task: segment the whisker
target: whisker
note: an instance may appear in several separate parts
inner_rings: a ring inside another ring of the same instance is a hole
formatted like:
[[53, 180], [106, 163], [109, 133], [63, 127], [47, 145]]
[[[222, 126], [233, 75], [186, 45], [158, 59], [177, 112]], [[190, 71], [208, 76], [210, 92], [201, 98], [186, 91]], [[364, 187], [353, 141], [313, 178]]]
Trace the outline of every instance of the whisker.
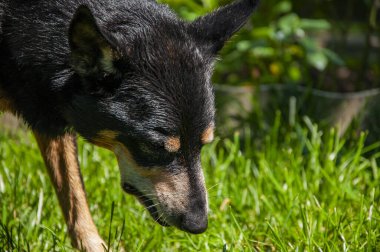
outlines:
[[208, 188], [207, 187], [207, 191], [209, 191], [219, 185], [221, 183], [216, 183], [216, 184]]
[[162, 214], [157, 218], [156, 217], [156, 221], [161, 221], [162, 216], [163, 218], [164, 213], [160, 213]]
[[159, 205], [159, 203], [151, 205], [150, 205], [147, 207], [145, 208], [148, 209], [155, 207]]

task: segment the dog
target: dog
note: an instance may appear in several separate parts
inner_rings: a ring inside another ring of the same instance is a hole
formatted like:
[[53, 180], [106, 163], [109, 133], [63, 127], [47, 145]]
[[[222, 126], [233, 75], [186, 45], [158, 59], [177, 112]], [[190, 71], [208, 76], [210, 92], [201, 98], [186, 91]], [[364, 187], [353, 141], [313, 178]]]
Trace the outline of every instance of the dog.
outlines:
[[166, 6], [151, 0], [0, 0], [0, 111], [9, 111], [22, 118], [34, 133], [65, 218], [73, 247], [88, 251], [103, 251], [106, 245], [99, 235], [90, 214], [77, 157], [76, 133], [95, 145], [109, 149], [115, 153], [120, 168], [121, 185], [125, 192], [134, 195], [148, 210], [155, 221], [164, 226], [173, 226], [194, 234], [203, 233], [208, 227], [208, 204], [203, 173], [201, 169], [200, 155], [201, 147], [213, 140], [215, 123], [214, 94], [211, 82], [213, 66], [218, 53], [228, 39], [243, 26], [258, 4], [258, 0], [239, 0], [191, 22], [182, 21]]

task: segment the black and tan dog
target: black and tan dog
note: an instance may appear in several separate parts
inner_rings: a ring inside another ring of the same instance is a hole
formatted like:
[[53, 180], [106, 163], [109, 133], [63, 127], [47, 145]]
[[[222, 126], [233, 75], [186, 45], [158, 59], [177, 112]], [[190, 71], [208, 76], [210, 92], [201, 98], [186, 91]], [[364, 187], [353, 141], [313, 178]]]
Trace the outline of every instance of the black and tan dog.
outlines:
[[149, 210], [153, 218], [162, 225], [172, 225], [192, 233], [201, 233], [207, 229], [207, 197], [200, 161], [200, 149], [213, 139], [214, 117], [214, 97], [210, 79], [216, 55], [227, 39], [243, 25], [257, 5], [257, 0], [240, 0], [192, 22], [181, 21], [167, 7], [148, 0], [0, 0], [0, 110], [13, 112], [23, 118], [34, 132], [65, 217], [74, 246], [90, 251], [103, 251], [103, 243], [92, 220], [87, 203], [77, 157], [75, 134], [77, 132], [92, 143], [113, 150], [119, 162], [122, 186], [125, 191], [135, 195]]

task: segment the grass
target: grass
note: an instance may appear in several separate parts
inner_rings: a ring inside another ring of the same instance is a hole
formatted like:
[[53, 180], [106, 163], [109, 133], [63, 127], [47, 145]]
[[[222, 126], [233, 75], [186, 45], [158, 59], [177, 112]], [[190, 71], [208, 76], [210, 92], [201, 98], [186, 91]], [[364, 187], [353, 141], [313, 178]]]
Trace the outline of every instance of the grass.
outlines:
[[[374, 151], [379, 145], [364, 146], [364, 134], [354, 141], [348, 137], [340, 139], [334, 130], [324, 132], [306, 118], [303, 122], [290, 127], [287, 133], [283, 133], [283, 124], [278, 117], [271, 130], [258, 142], [248, 132], [243, 139], [236, 135], [231, 139], [219, 139], [204, 148], [202, 158], [210, 200], [209, 229], [203, 235], [190, 235], [172, 228], [164, 228], [154, 223], [147, 213], [132, 196], [124, 194], [119, 186], [118, 168], [112, 153], [92, 146], [80, 140], [79, 151], [80, 160], [93, 218], [104, 240], [109, 242], [114, 251], [119, 251], [122, 246], [128, 251], [374, 251], [380, 251], [380, 171], [378, 166], [380, 153]], [[35, 143], [31, 136], [23, 133], [10, 137], [5, 133], [0, 133], [0, 251], [72, 251], [62, 215]]]

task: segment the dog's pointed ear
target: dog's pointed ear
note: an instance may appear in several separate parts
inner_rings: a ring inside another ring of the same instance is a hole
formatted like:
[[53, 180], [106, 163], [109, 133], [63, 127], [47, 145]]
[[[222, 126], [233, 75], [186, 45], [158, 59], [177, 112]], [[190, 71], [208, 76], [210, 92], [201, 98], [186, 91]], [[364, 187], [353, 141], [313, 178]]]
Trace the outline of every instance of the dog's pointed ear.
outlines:
[[252, 13], [257, 7], [259, 0], [240, 0], [234, 2], [231, 4], [223, 7], [205, 16], [199, 18], [190, 24], [191, 31], [197, 39], [204, 43], [208, 51], [215, 55], [223, 47], [225, 42], [244, 25]]
[[82, 5], [77, 10], [71, 22], [69, 30], [69, 43], [71, 51], [71, 64], [74, 69], [79, 75], [84, 76], [105, 75], [115, 73], [114, 61], [117, 59], [118, 55], [116, 51], [111, 44], [102, 33], [99, 28], [94, 17], [88, 7]]

